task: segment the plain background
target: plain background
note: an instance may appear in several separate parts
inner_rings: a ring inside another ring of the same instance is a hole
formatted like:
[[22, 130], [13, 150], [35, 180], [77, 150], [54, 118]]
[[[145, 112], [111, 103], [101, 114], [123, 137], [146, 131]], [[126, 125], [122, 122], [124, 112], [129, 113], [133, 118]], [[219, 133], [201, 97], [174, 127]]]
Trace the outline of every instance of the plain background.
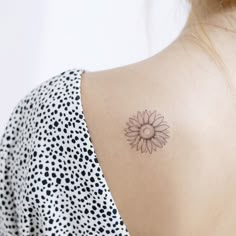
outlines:
[[103, 70], [133, 63], [149, 57], [165, 48], [176, 38], [184, 26], [190, 9], [188, 4], [183, 0], [112, 0], [42, 0], [38, 1], [34, 0], [10, 0], [6, 1], [0, 0], [0, 27], [1, 33], [0, 42], [0, 63], [1, 67], [0, 86], [0, 137], [3, 132], [12, 111], [17, 102], [42, 82], [66, 70], [74, 68], [85, 69], [89, 71]]

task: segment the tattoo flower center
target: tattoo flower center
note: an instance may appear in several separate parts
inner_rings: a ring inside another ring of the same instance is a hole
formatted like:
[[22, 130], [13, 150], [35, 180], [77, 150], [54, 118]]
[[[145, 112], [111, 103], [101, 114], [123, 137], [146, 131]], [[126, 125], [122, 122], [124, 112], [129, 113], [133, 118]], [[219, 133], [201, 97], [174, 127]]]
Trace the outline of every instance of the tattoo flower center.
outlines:
[[140, 131], [140, 136], [145, 139], [149, 139], [153, 137], [155, 133], [155, 130], [153, 126], [149, 124], [143, 124], [145, 125], [141, 126]]

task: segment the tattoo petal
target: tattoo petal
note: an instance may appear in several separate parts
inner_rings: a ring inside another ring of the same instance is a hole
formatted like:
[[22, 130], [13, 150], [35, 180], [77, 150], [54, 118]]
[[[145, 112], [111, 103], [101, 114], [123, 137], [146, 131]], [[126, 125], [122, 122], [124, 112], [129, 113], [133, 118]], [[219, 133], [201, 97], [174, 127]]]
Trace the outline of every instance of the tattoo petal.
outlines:
[[165, 124], [164, 125], [160, 125], [155, 127], [155, 130], [158, 131], [163, 131], [169, 128], [169, 126]]
[[156, 111], [155, 111], [152, 113], [151, 114], [149, 118], [149, 124], [153, 124], [154, 120], [155, 122], [156, 115]]
[[155, 127], [156, 126], [160, 125], [161, 121], [162, 122], [164, 118], [165, 117], [161, 116], [157, 118], [156, 118], [152, 125]]

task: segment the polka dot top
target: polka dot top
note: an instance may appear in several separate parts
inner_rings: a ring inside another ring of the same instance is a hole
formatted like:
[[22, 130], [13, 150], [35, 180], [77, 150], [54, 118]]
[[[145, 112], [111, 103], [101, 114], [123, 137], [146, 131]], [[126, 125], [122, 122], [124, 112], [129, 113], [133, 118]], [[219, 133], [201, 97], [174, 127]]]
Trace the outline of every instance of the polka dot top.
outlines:
[[97, 158], [85, 119], [81, 102], [80, 83], [84, 69], [70, 69], [43, 82], [33, 89], [17, 103], [11, 114], [0, 141], [0, 236], [35, 236], [39, 235], [46, 236], [85, 236], [92, 235], [131, 236], [117, 208]]

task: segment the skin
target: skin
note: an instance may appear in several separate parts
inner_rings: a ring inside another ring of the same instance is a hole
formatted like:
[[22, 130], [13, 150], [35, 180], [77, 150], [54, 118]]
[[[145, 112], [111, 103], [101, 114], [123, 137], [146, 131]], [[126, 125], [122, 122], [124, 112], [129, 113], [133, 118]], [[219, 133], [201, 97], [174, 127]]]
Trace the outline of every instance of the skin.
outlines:
[[[231, 89], [228, 81], [213, 62], [209, 56], [193, 39], [194, 33], [190, 25], [196, 23], [191, 17], [185, 28], [177, 39], [168, 47], [161, 52], [146, 59], [129, 65], [102, 71], [88, 72], [83, 75], [81, 85], [81, 91], [84, 113], [97, 156], [116, 205], [129, 231], [131, 236], [148, 236], [152, 235], [165, 236], [197, 236], [201, 235], [232, 236], [236, 234], [235, 220], [236, 216], [236, 157], [236, 111], [235, 107], [236, 67], [236, 34], [229, 31], [231, 26], [224, 18], [229, 15], [236, 17], [236, 10], [229, 12], [212, 14], [205, 18], [205, 12], [200, 18], [205, 24], [205, 29], [229, 70]], [[164, 147], [150, 153], [142, 153], [132, 148], [126, 138], [124, 130], [130, 117], [145, 109], [159, 113], [165, 117], [169, 127], [170, 137]], [[209, 25], [215, 24], [228, 28], [228, 31]]]

